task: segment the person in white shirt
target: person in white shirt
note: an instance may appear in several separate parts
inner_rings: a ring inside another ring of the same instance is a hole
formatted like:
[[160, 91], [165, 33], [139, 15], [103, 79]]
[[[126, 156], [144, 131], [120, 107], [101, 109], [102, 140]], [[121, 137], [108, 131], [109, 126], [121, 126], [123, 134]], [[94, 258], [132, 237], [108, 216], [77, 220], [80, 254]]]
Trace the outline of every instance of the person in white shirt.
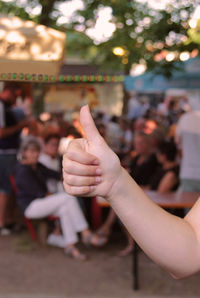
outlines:
[[181, 116], [178, 122], [176, 132], [176, 140], [179, 145], [182, 152], [181, 164], [180, 171], [180, 179], [181, 181], [180, 186], [182, 190], [187, 191], [200, 191], [200, 157], [199, 159], [200, 153], [200, 109], [194, 110], [186, 113]]
[[[54, 133], [50, 133], [44, 137], [43, 153], [41, 151], [39, 158], [39, 162], [48, 168], [57, 172], [61, 172], [61, 162], [58, 153], [59, 144], [60, 138], [59, 134]], [[94, 246], [101, 246], [105, 244], [107, 240], [103, 237], [97, 235], [91, 232], [88, 226], [88, 224], [75, 196], [73, 199], [73, 204], [70, 204], [70, 208], [73, 208], [73, 215], [77, 225], [87, 227], [87, 229], [85, 228], [84, 232], [88, 236], [85, 238], [86, 244], [90, 244]], [[54, 246], [65, 247], [66, 241], [61, 233], [59, 224], [58, 223], [53, 232], [53, 233], [48, 236], [47, 243]], [[66, 194], [66, 198], [64, 199], [71, 201], [71, 197], [67, 196], [67, 195], [64, 190], [62, 182], [58, 182], [53, 179], [48, 179], [47, 184], [48, 192], [53, 194], [56, 193]], [[85, 261], [85, 256], [79, 252], [77, 247], [70, 252], [72, 257], [80, 259]], [[71, 233], [74, 234], [74, 238], [77, 239], [75, 234], [77, 233], [73, 226], [73, 222], [72, 224], [67, 226], [69, 230], [71, 227]]]

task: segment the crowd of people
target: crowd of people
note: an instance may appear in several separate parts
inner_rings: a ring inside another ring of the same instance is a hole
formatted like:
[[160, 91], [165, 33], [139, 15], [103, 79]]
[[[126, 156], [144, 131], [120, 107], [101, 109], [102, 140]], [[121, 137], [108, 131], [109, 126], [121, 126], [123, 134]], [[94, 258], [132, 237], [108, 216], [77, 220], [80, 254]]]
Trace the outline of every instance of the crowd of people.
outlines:
[[[79, 260], [85, 260], [86, 256], [77, 248], [78, 234], [80, 232], [81, 240], [86, 246], [90, 245], [101, 247], [105, 245], [109, 240], [114, 223], [119, 219], [111, 207], [101, 227], [94, 233], [90, 228], [79, 199], [69, 194], [64, 190], [62, 180], [62, 157], [65, 152], [67, 145], [72, 138], [79, 138], [84, 135], [77, 118], [70, 123], [60, 116], [56, 117], [52, 115], [45, 121], [26, 114], [20, 108], [16, 108], [16, 100], [20, 93], [20, 89], [18, 85], [11, 83], [6, 83], [0, 95], [0, 223], [0, 232], [1, 236], [10, 234], [15, 225], [14, 208], [17, 201], [23, 215], [30, 219], [44, 218], [53, 215], [60, 219], [60, 225], [56, 226], [46, 241], [50, 244], [64, 248], [65, 254]], [[110, 147], [117, 155], [122, 165], [142, 188], [164, 192], [176, 191], [180, 188], [187, 191], [200, 191], [200, 166], [198, 156], [200, 140], [195, 136], [199, 134], [198, 130], [199, 112], [188, 112], [188, 105], [184, 99], [176, 102], [169, 98], [156, 107], [151, 107], [146, 100], [141, 102], [135, 96], [130, 98], [129, 110], [126, 116], [111, 116], [99, 111], [92, 111], [97, 128]], [[121, 257], [127, 255], [133, 250], [133, 238], [124, 227], [127, 238], [127, 247], [118, 253]], [[16, 202], [10, 180], [10, 176], [14, 177], [17, 187]], [[97, 176], [94, 184], [100, 183], [101, 177]], [[190, 159], [186, 157], [190, 151]]]

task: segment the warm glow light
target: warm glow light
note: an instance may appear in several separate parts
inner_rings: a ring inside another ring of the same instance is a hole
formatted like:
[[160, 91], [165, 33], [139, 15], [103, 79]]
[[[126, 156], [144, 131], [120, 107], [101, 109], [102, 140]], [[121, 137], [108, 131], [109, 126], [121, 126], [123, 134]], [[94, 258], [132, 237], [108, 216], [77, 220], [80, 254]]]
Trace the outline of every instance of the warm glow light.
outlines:
[[190, 57], [190, 53], [185, 51], [186, 52], [182, 52], [180, 55], [180, 59], [181, 61], [185, 61], [189, 59]]
[[[26, 73], [55, 75], [59, 72], [60, 64], [63, 58], [66, 41], [66, 34], [57, 30], [40, 25], [30, 21], [24, 21], [16, 17], [9, 16], [7, 17], [0, 17], [0, 39], [1, 43], [0, 50], [0, 58], [3, 62], [1, 65], [1, 72], [14, 73]], [[40, 62], [46, 62], [41, 65]]]
[[41, 49], [39, 45], [37, 44], [32, 44], [30, 48], [31, 53], [35, 55], [40, 53]]
[[19, 32], [15, 31], [12, 31], [8, 33], [6, 37], [7, 41], [11, 43], [18, 43], [22, 44], [25, 43], [25, 39]]
[[44, 122], [48, 121], [49, 119], [50, 121], [51, 115], [47, 112], [45, 112], [40, 115], [40, 120]]
[[135, 76], [143, 74], [146, 70], [146, 65], [144, 64], [133, 64], [131, 69], [130, 74]]
[[166, 57], [166, 61], [170, 62], [174, 60], [175, 58], [175, 53], [171, 52], [167, 54]]
[[163, 56], [159, 53], [158, 53], [154, 55], [154, 61], [157, 61], [158, 62], [163, 60]]
[[191, 58], [195, 58], [199, 53], [199, 50], [198, 49], [194, 49], [191, 53], [190, 57], [191, 55]]
[[192, 18], [189, 22], [189, 26], [192, 28], [196, 28], [197, 22], [197, 20], [193, 19]]
[[124, 64], [128, 64], [128, 58], [127, 57], [123, 57], [122, 62]]
[[0, 29], [0, 39], [3, 39], [4, 38], [6, 33], [5, 32], [4, 30]]
[[46, 30], [45, 26], [41, 25], [40, 25], [36, 27], [36, 31], [42, 33], [40, 32], [45, 32]]
[[125, 50], [121, 47], [117, 47], [113, 48], [113, 54], [118, 56], [122, 56], [125, 55]]
[[34, 27], [34, 22], [30, 21], [26, 21], [26, 22], [23, 26], [27, 28], [30, 28]]
[[18, 28], [22, 26], [22, 22], [19, 18], [15, 17], [14, 17], [11, 19], [2, 17], [1, 20], [1, 24], [2, 24], [6, 27], [12, 29], [14, 26], [14, 28]]

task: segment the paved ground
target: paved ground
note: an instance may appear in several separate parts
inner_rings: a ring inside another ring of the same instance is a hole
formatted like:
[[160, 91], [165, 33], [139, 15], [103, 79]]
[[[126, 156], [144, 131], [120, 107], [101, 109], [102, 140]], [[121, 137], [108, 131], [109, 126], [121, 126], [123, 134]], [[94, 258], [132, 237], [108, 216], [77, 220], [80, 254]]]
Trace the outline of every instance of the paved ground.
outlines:
[[140, 256], [140, 290], [135, 293], [132, 289], [132, 278], [131, 271], [132, 261], [131, 256], [124, 258], [120, 258], [116, 256], [117, 251], [123, 246], [123, 238], [120, 234], [114, 235], [109, 244], [103, 249], [98, 249], [90, 248], [86, 253], [91, 257], [87, 262], [83, 263], [65, 257], [60, 249], [49, 247], [44, 248], [36, 246], [31, 242], [26, 232], [19, 235], [4, 237], [0, 237], [0, 298], [86, 298], [103, 298], [142, 297], [157, 297], [189, 297], [191, 298], [200, 296], [200, 274], [184, 280], [176, 281], [156, 265], [151, 262], [141, 251]]

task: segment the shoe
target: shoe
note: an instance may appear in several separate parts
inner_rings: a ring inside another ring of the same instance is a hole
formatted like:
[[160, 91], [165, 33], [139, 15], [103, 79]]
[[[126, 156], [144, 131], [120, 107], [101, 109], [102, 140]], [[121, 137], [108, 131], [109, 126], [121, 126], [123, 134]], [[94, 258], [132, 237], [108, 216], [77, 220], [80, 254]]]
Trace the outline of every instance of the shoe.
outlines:
[[83, 244], [88, 247], [92, 245], [92, 246], [97, 247], [101, 247], [105, 245], [107, 243], [108, 239], [105, 237], [98, 236], [97, 234], [91, 233], [87, 236], [83, 236], [82, 239]]
[[3, 236], [7, 236], [11, 234], [11, 230], [3, 226], [3, 227], [0, 228], [0, 235]]
[[66, 242], [65, 244], [64, 237], [62, 235], [50, 234], [47, 239], [47, 244], [50, 245], [62, 248], [66, 247]]
[[68, 247], [64, 249], [64, 251], [65, 255], [74, 259], [81, 261], [86, 261], [87, 259], [86, 255], [85, 255], [81, 253], [80, 252], [76, 247], [72, 246], [73, 247]]
[[6, 224], [4, 227], [9, 230], [10, 230], [11, 233], [18, 233], [23, 229], [23, 225], [16, 223], [9, 223], [11, 224]]

